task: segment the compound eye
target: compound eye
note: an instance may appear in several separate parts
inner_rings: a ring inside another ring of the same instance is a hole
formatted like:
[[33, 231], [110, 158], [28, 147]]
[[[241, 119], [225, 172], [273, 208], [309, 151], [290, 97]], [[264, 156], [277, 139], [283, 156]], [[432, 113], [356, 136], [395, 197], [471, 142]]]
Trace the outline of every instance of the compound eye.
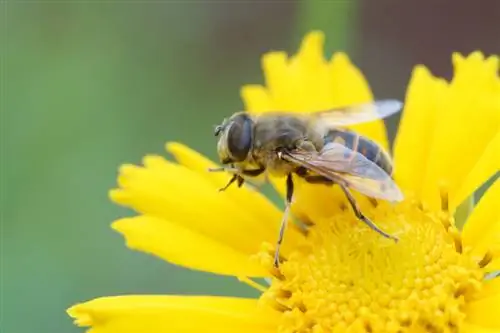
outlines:
[[252, 146], [252, 120], [245, 116], [241, 116], [233, 121], [228, 130], [228, 146], [229, 152], [231, 156], [235, 162], [240, 162], [245, 160]]

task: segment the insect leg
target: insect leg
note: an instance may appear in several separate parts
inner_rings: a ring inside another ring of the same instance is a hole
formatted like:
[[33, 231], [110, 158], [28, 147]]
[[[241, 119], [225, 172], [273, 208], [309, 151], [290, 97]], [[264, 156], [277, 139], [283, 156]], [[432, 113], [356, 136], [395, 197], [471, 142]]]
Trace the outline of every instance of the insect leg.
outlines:
[[235, 172], [239, 171], [235, 168], [223, 167], [219, 167], [215, 168], [209, 168], [208, 171], [211, 172]]
[[258, 176], [264, 172], [266, 170], [263, 168], [243, 170], [242, 170], [232, 167], [219, 167], [215, 168], [209, 168], [208, 171], [211, 172], [222, 172], [237, 173], [241, 173], [241, 174], [253, 177]]
[[293, 196], [294, 186], [292, 176], [291, 174], [288, 174], [286, 182], [286, 203], [284, 212], [279, 232], [274, 259], [274, 265], [277, 269], [279, 266], [279, 255], [281, 245], [283, 241], [285, 230], [288, 222], [288, 218], [291, 207]]
[[223, 192], [224, 191], [228, 188], [236, 181], [238, 181], [238, 184], [240, 187], [239, 183], [241, 182], [240, 179], [241, 177], [239, 175], [235, 174], [232, 177], [225, 186], [219, 189], [219, 192]]
[[265, 170], [264, 168], [257, 168], [259, 169], [254, 169], [240, 170], [240, 173], [247, 176], [254, 177], [261, 175]]
[[369, 226], [370, 228], [378, 233], [384, 237], [392, 239], [397, 242], [398, 238], [387, 233], [382, 230], [374, 223], [363, 214], [359, 208], [354, 198], [347, 187], [343, 184], [339, 184], [347, 198], [350, 204], [353, 209], [356, 216], [359, 219]]
[[238, 175], [237, 184], [240, 189], [245, 182], [245, 179], [243, 177], [239, 177]]
[[219, 189], [220, 192], [224, 191], [228, 188], [236, 181], [238, 186], [239, 187], [240, 187], [245, 183], [245, 179], [239, 174], [241, 174], [252, 177], [254, 177], [258, 176], [264, 172], [265, 170], [264, 168], [244, 170], [241, 170], [234, 168], [218, 167], [220, 168], [212, 168], [208, 170], [211, 172], [220, 172], [224, 171], [228, 172], [232, 172], [233, 174], [232, 178], [229, 181], [224, 187]]

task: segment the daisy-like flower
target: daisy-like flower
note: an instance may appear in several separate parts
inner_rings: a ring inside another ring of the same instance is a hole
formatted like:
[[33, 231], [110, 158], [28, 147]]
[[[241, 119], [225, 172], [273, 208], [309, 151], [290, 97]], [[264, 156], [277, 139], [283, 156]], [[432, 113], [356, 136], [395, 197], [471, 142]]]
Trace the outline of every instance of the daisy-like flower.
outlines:
[[[206, 172], [214, 163], [180, 143], [167, 143], [167, 150], [177, 159], [175, 163], [158, 156], [145, 156], [143, 166], [125, 165], [120, 168], [119, 188], [111, 191], [111, 200], [136, 210], [140, 215], [115, 221], [112, 227], [125, 236], [128, 247], [155, 255], [172, 263], [193, 269], [236, 277], [261, 291], [259, 300], [233, 297], [148, 295], [103, 297], [73, 306], [67, 311], [79, 326], [91, 326], [92, 333], [131, 332], [314, 332], [498, 332], [500, 328], [500, 279], [485, 279], [485, 274], [500, 268], [500, 181], [495, 181], [474, 209], [461, 231], [455, 226], [454, 213], [458, 206], [499, 169], [500, 80], [498, 75], [499, 57], [486, 58], [476, 51], [467, 57], [453, 54], [454, 76], [450, 83], [435, 77], [423, 66], [416, 66], [408, 88], [401, 123], [394, 148], [395, 178], [405, 194], [405, 200], [396, 206], [382, 201], [372, 203], [361, 195], [357, 197], [363, 211], [385, 230], [399, 237], [398, 244], [380, 236], [358, 220], [335, 188], [297, 182], [293, 213], [309, 225], [306, 232], [292, 224], [287, 230], [281, 253], [284, 259], [278, 272], [272, 269], [273, 252], [282, 212], [260, 193], [248, 187], [233, 187], [222, 193], [217, 190], [228, 182], [229, 175]], [[329, 62], [323, 58], [323, 34], [314, 31], [305, 38], [298, 54], [289, 58], [284, 52], [270, 52], [263, 57], [266, 86], [243, 86], [242, 93], [247, 112], [258, 113], [273, 110], [303, 111], [324, 109], [347, 104], [365, 102], [373, 98], [365, 79], [344, 54], [335, 54]], [[385, 129], [381, 121], [358, 125], [354, 128], [387, 147]]]

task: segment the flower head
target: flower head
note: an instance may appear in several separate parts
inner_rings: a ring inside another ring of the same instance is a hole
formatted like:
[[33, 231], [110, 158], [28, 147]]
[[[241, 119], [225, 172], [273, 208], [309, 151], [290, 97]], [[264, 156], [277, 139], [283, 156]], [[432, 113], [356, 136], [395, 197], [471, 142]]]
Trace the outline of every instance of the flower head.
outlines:
[[[135, 209], [140, 215], [115, 221], [113, 228], [123, 234], [130, 248], [150, 253], [178, 265], [219, 274], [236, 276], [262, 292], [260, 299], [199, 296], [134, 296], [104, 297], [74, 306], [68, 310], [78, 325], [92, 326], [95, 332], [183, 331], [254, 332], [491, 332], [500, 329], [500, 319], [495, 313], [500, 306], [500, 279], [484, 279], [484, 274], [500, 268], [500, 216], [496, 206], [500, 199], [500, 181], [495, 181], [471, 214], [462, 231], [456, 227], [453, 215], [458, 205], [498, 170], [500, 97], [497, 57], [484, 58], [479, 52], [466, 57], [454, 55], [455, 76], [451, 82], [433, 77], [425, 67], [417, 66], [408, 88], [403, 116], [394, 149], [397, 181], [405, 192], [406, 200], [397, 206], [358, 197], [362, 210], [383, 228], [399, 237], [398, 244], [382, 237], [357, 220], [343, 198], [332, 188], [298, 182], [293, 210], [296, 216], [309, 225], [306, 231], [298, 227], [288, 228], [282, 252], [284, 260], [279, 271], [272, 270], [272, 257], [282, 212], [260, 193], [248, 187], [230, 188], [221, 194], [216, 190], [227, 183], [228, 175], [206, 172], [216, 164], [180, 143], [169, 143], [166, 148], [178, 162], [170, 162], [158, 156], [145, 156], [143, 166], [125, 165], [120, 169], [119, 188], [110, 192], [113, 201]], [[306, 37], [298, 54], [290, 58], [282, 52], [273, 52], [263, 57], [266, 86], [246, 86], [241, 90], [247, 110], [256, 113], [278, 109], [292, 111], [314, 110], [371, 100], [372, 96], [363, 77], [344, 54], [337, 54], [328, 62], [322, 56], [323, 34], [315, 31]], [[357, 125], [356, 130], [387, 146], [383, 122]], [[260, 284], [253, 278], [270, 277], [270, 286]], [[273, 180], [280, 191], [280, 182]]]

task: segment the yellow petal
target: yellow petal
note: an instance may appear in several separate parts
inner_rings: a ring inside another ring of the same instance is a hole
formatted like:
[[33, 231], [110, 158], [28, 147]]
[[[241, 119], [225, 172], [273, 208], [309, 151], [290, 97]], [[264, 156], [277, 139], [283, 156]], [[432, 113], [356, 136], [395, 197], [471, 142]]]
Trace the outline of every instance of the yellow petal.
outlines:
[[468, 220], [463, 227], [462, 236], [464, 245], [472, 247], [474, 253], [480, 256], [484, 255], [485, 252], [492, 249], [498, 248], [500, 244], [500, 210], [498, 206], [500, 202], [500, 180], [498, 179], [490, 187], [481, 199], [471, 214]]
[[267, 91], [263, 86], [257, 85], [246, 85], [241, 88], [241, 92], [240, 92], [246, 111], [256, 114], [261, 113], [267, 111], [273, 111], [273, 105], [269, 95]]
[[[292, 211], [294, 216], [306, 223], [317, 223], [323, 220], [328, 219], [343, 211], [344, 209], [351, 210], [351, 208], [347, 202], [345, 195], [337, 185], [329, 186], [318, 184], [310, 184], [297, 177], [294, 177], [294, 196], [292, 204]], [[285, 194], [285, 180], [281, 178], [271, 178], [272, 184], [283, 197]], [[351, 191], [360, 207], [365, 208], [368, 203], [367, 198], [354, 191]]]
[[332, 98], [331, 81], [329, 75], [327, 62], [324, 57], [324, 34], [319, 31], [314, 31], [306, 35], [297, 54], [293, 56], [290, 62], [288, 70], [289, 84], [292, 85], [292, 89], [288, 91], [288, 100], [290, 111], [303, 111], [310, 112], [324, 110], [332, 107]]
[[[251, 210], [247, 210], [234, 200], [231, 191], [219, 193], [218, 188], [204, 176], [185, 167], [168, 162], [160, 157], [148, 156], [145, 160], [145, 167], [123, 166], [119, 178], [120, 189], [111, 192], [111, 196], [114, 201], [128, 206], [145, 215], [156, 217], [173, 222], [207, 236], [215, 240], [246, 253], [257, 253], [263, 241], [272, 242], [276, 241], [281, 214], [275, 213], [276, 219], [266, 220], [257, 219]], [[285, 240], [287, 244], [283, 249], [286, 254], [290, 244], [295, 238], [293, 230]], [[252, 205], [251, 201], [246, 205]]]
[[267, 90], [272, 104], [272, 110], [277, 110], [290, 111], [290, 93], [293, 89], [293, 83], [291, 79], [291, 74], [288, 69], [288, 62], [287, 55], [283, 52], [272, 52], [265, 54], [262, 58], [262, 67], [263, 67]]
[[[111, 196], [114, 201], [132, 208], [144, 215], [166, 221], [170, 226], [166, 233], [175, 231], [181, 233], [192, 232], [189, 237], [194, 238], [201, 234], [209, 240], [210, 246], [215, 247], [214, 242], [218, 242], [217, 251], [227, 248], [248, 256], [258, 253], [263, 242], [274, 244], [277, 240], [279, 227], [283, 214], [260, 193], [244, 188], [233, 188], [223, 192], [218, 191], [228, 180], [227, 175], [207, 172], [207, 168], [215, 166], [211, 161], [181, 145], [172, 144], [167, 148], [188, 167], [169, 162], [158, 156], [147, 156], [144, 160], [144, 167], [128, 165], [122, 167], [119, 178], [120, 189], [111, 192]], [[185, 258], [180, 259], [169, 252], [169, 243], [163, 242], [163, 248], [157, 247], [156, 243], [147, 244], [148, 238], [141, 235], [141, 245], [135, 248], [152, 252], [168, 260], [175, 258], [178, 264], [187, 265], [193, 262]], [[290, 228], [284, 240], [282, 253], [285, 257], [303, 236], [295, 229]], [[214, 268], [212, 263], [205, 266], [198, 263], [193, 268], [229, 273], [240, 271], [242, 265], [247, 268], [247, 260], [242, 260], [240, 267]], [[245, 271], [255, 274], [261, 274], [252, 266]], [[168, 253], [172, 258], [167, 257], [164, 253]], [[137, 232], [136, 228], [131, 231]]]
[[[446, 83], [433, 77], [429, 71], [423, 66], [417, 66], [414, 70], [408, 86], [406, 96], [404, 108], [394, 146], [394, 155], [395, 177], [400, 185], [405, 189], [413, 192], [419, 197], [422, 190], [422, 183], [425, 177], [426, 167], [428, 156], [428, 150], [432, 143], [436, 117], [439, 112], [439, 96], [444, 94], [446, 89]], [[434, 199], [439, 201], [438, 196]]]
[[149, 216], [137, 216], [139, 217], [121, 219], [113, 223], [113, 229], [121, 233], [126, 239], [127, 246], [132, 249], [137, 250], [157, 256], [171, 263], [189, 268], [223, 275], [264, 277], [270, 275], [259, 263], [249, 259], [252, 254], [230, 246], [213, 238], [185, 227], [180, 224]]
[[467, 323], [491, 329], [500, 329], [500, 316], [498, 316], [498, 309], [500, 309], [500, 279], [496, 278], [484, 283], [484, 288], [476, 300], [467, 303], [465, 310]]
[[[424, 181], [423, 196], [431, 199], [441, 192], [447, 192], [452, 199], [459, 190], [463, 180], [469, 175], [489, 144], [499, 132], [500, 108], [500, 92], [499, 88], [500, 80], [498, 73], [498, 57], [492, 57], [484, 61], [480, 53], [474, 53], [462, 61], [455, 61], [455, 74], [449, 86], [448, 92], [442, 98], [441, 108], [436, 123], [432, 145], [427, 148], [429, 150]], [[475, 179], [474, 188], [486, 181], [492, 174], [487, 175], [480, 175], [487, 178]], [[460, 202], [451, 199], [449, 208], [452, 212]], [[466, 197], [472, 193], [462, 192], [462, 196]], [[433, 208], [440, 208], [436, 204]]]
[[476, 295], [476, 299], [480, 300], [485, 299], [491, 297], [495, 297], [500, 296], [500, 278], [493, 278], [495, 279], [486, 280], [483, 285], [482, 290]]
[[[171, 163], [158, 156], [149, 156], [145, 159], [145, 167], [129, 166], [122, 166], [119, 178], [120, 189], [111, 192], [111, 196], [114, 201], [128, 206], [145, 215], [152, 216], [174, 222], [204, 234], [248, 253], [258, 250], [258, 237], [267, 234], [272, 237], [268, 227], [248, 214], [234, 201], [229, 193], [219, 193], [214, 185], [203, 176], [182, 166]], [[247, 235], [255, 235], [255, 239]]]
[[[268, 199], [262, 194], [254, 189], [244, 186], [240, 189], [235, 185], [226, 190], [231, 194], [231, 199], [237, 202], [241, 209], [247, 214], [251, 215], [256, 219], [266, 224], [274, 224], [268, 222], [278, 220], [283, 213]], [[231, 176], [229, 174], [220, 172], [209, 172], [208, 169], [218, 167], [215, 163], [211, 161], [197, 152], [182, 144], [175, 142], [170, 142], [166, 144], [166, 150], [172, 154], [179, 163], [209, 180], [217, 189], [221, 188], [226, 185]]]
[[482, 326], [474, 325], [468, 323], [464, 323], [462, 328], [461, 326], [461, 328], [460, 332], [467, 333], [498, 333], [500, 332], [498, 329], [494, 329], [486, 328]]
[[[373, 100], [373, 95], [367, 81], [359, 69], [352, 64], [348, 56], [344, 53], [337, 53], [333, 55], [328, 67], [331, 95], [331, 107], [345, 106], [347, 105], [368, 102]], [[349, 128], [371, 138], [382, 146], [386, 150], [388, 150], [388, 140], [385, 125], [383, 121], [374, 121], [372, 122], [349, 126]]]
[[455, 54], [453, 58], [455, 69], [454, 78], [449, 85], [435, 78], [423, 66], [417, 66], [415, 70], [407, 92], [405, 108], [396, 140], [395, 149], [395, 158], [396, 178], [403, 187], [413, 192], [432, 209], [441, 209], [441, 195], [448, 195], [449, 207], [451, 212], [476, 188], [489, 178], [498, 168], [498, 162], [490, 160], [498, 154], [490, 143], [499, 132], [500, 116], [500, 82], [498, 75], [498, 57], [491, 57], [485, 60], [481, 53], [476, 52], [465, 58]]
[[[330, 62], [324, 56], [324, 34], [320, 31], [312, 31], [304, 39], [298, 52], [289, 59], [285, 52], [269, 52], [262, 57], [262, 65], [266, 83], [265, 87], [251, 85], [243, 87], [241, 92], [247, 112], [255, 113], [269, 111], [312, 112], [374, 100], [366, 80], [361, 73], [350, 61], [347, 55], [343, 53], [334, 54]], [[370, 137], [387, 149], [387, 138], [385, 126], [382, 120], [365, 124], [356, 125], [351, 128]]]
[[472, 193], [488, 179], [492, 175], [500, 170], [500, 131], [488, 145], [470, 172], [461, 183], [457, 193], [453, 195], [450, 199], [452, 207], [456, 207], [461, 204], [468, 194]]
[[341, 190], [336, 186], [327, 186], [319, 184], [309, 184], [302, 180], [296, 179], [295, 183], [296, 187], [294, 202], [292, 207], [294, 214], [300, 218], [316, 223], [326, 218], [333, 216], [341, 210], [341, 205], [345, 203], [345, 198]]
[[92, 333], [105, 333], [126, 332], [130, 333], [181, 332], [272, 332], [276, 330], [275, 317], [273, 313], [260, 309], [257, 304], [257, 300], [250, 299], [201, 296], [166, 296], [133, 295], [127, 296], [103, 297], [73, 306], [67, 311], [70, 316], [75, 319], [75, 323], [80, 326], [92, 326]]
[[499, 252], [497, 248], [497, 255], [493, 259], [484, 269], [484, 271], [488, 273], [492, 272], [496, 272], [500, 271], [500, 250]]
[[[271, 201], [258, 191], [245, 186], [239, 188], [235, 185], [225, 191], [237, 205], [241, 213], [253, 218], [253, 223], [260, 224], [262, 228], [266, 230], [265, 234], [263, 238], [270, 242], [274, 243], [278, 234], [280, 223], [284, 213], [276, 207]], [[201, 175], [207, 179], [218, 189], [224, 186], [230, 178], [229, 174], [206, 171], [210, 168], [217, 167], [217, 165], [202, 155], [186, 146], [179, 143], [171, 142], [166, 144], [166, 149], [173, 155], [180, 164]], [[284, 245], [284, 254], [303, 237], [296, 230], [290, 229], [287, 233]], [[240, 228], [236, 225], [235, 227], [234, 223], [228, 228]], [[219, 196], [222, 194], [212, 190], [215, 195]], [[240, 230], [245, 237], [244, 230]]]

